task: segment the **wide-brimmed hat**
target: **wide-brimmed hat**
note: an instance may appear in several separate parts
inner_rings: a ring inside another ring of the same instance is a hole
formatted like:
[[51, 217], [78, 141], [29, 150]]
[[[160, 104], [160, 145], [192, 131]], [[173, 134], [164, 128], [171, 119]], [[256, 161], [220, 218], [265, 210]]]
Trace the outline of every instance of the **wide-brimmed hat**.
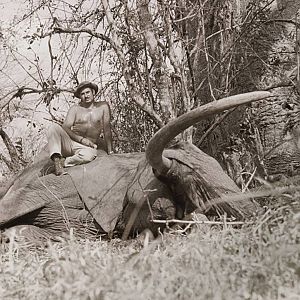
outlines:
[[74, 96], [78, 98], [80, 98], [80, 94], [81, 90], [88, 87], [94, 90], [97, 95], [98, 90], [98, 86], [94, 83], [88, 81], [84, 81], [80, 83], [76, 88], [74, 92]]

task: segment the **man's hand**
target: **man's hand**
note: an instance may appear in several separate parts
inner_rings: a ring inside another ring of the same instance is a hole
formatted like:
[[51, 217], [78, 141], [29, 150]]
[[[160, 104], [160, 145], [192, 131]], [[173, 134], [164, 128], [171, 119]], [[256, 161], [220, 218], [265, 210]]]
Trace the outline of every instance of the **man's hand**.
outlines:
[[92, 148], [97, 149], [97, 145], [92, 142], [88, 139], [86, 138], [82, 138], [80, 141], [80, 143], [84, 145]]

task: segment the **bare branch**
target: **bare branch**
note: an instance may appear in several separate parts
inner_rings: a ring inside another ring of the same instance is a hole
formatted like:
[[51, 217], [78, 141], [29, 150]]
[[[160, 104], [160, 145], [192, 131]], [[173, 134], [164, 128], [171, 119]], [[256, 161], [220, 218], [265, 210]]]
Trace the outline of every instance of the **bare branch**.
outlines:
[[58, 25], [56, 22], [56, 24], [52, 29], [51, 31], [41, 34], [37, 34], [37, 33], [34, 35], [40, 38], [44, 38], [49, 36], [53, 34], [67, 33], [69, 34], [86, 33], [94, 37], [105, 41], [109, 43], [111, 43], [111, 39], [107, 36], [103, 34], [85, 27], [77, 28], [63, 27], [62, 25]]
[[53, 88], [53, 79], [54, 81], [53, 77], [54, 61], [54, 56], [52, 51], [51, 40], [51, 36], [50, 34], [48, 41], [48, 47], [50, 58], [50, 88]]
[[[246, 222], [238, 221], [213, 221], [195, 220], [192, 221], [186, 220], [175, 219], [165, 220], [154, 219], [150, 222], [161, 224], [165, 224], [167, 225], [172, 223], [181, 224], [194, 224], [213, 225], [244, 225], [245, 223]], [[253, 224], [249, 222], [248, 222], [247, 224]]]
[[8, 167], [10, 168], [17, 169], [17, 165], [19, 164], [23, 165], [26, 163], [19, 155], [16, 149], [11, 140], [7, 134], [3, 129], [4, 128], [0, 127], [0, 135], [9, 153], [11, 160], [11, 164], [7, 164], [7, 162], [8, 160], [5, 161]]
[[235, 109], [236, 111], [236, 107], [227, 111], [221, 116], [217, 117], [213, 124], [209, 127], [201, 137], [195, 146], [200, 147], [203, 142], [207, 137], [208, 136], [213, 132], [215, 128], [221, 124], [227, 116], [231, 114]]
[[[62, 92], [66, 92], [73, 93], [74, 91], [73, 89], [67, 88], [55, 88], [51, 89], [47, 88], [40, 89], [28, 87], [21, 87], [17, 89], [12, 91], [11, 91], [7, 94], [4, 97], [0, 98], [0, 110], [1, 110], [7, 106], [12, 100], [16, 98], [20, 98], [26, 95], [31, 94], [38, 94], [45, 93], [51, 91], [55, 94], [61, 93]], [[11, 97], [5, 100], [6, 96], [13, 94]]]
[[264, 21], [264, 24], [275, 23], [287, 23], [292, 24], [299, 28], [300, 28], [300, 23], [292, 19], [270, 19], [266, 21]]
[[120, 40], [115, 29], [116, 28], [114, 20], [107, 0], [102, 0], [103, 5], [107, 20], [109, 25], [111, 29], [111, 45], [115, 51], [116, 54], [122, 66], [122, 73], [126, 81], [126, 83], [133, 101], [144, 111], [152, 118], [155, 123], [159, 128], [163, 127], [164, 123], [158, 114], [153, 110], [151, 106], [146, 103], [142, 96], [135, 87], [134, 80], [130, 74], [130, 69], [126, 60], [125, 55], [122, 48]]
[[270, 85], [265, 88], [263, 89], [267, 91], [268, 91], [273, 89], [285, 87], [295, 87], [295, 85], [291, 80], [289, 81], [283, 81], [276, 83]]
[[[167, 54], [174, 69], [176, 74], [180, 79], [182, 93], [181, 93], [183, 101], [184, 107], [184, 111], [189, 111], [192, 107], [194, 103], [191, 102], [191, 98], [189, 94], [188, 87], [188, 80], [184, 69], [185, 67], [184, 63], [181, 61], [181, 63], [179, 59], [175, 52], [174, 35], [173, 31], [172, 33], [171, 15], [169, 11], [163, 16], [165, 22], [166, 34], [167, 39], [168, 43]], [[189, 53], [186, 46], [186, 41], [184, 41], [185, 45], [184, 45], [186, 52], [187, 60], [190, 71], [192, 84], [194, 90], [194, 77], [190, 67], [190, 60]], [[187, 36], [185, 33], [185, 37], [187, 40]], [[165, 8], [164, 6], [164, 10], [166, 10]], [[182, 60], [184, 60], [183, 56]]]
[[167, 123], [170, 117], [170, 95], [168, 87], [168, 78], [166, 69], [167, 69], [166, 65], [163, 59], [162, 54], [158, 45], [158, 40], [153, 29], [153, 21], [151, 15], [149, 11], [149, 0], [141, 0], [137, 3], [141, 27], [143, 31], [143, 35], [147, 44], [151, 58], [153, 62], [154, 70], [154, 74], [158, 91], [160, 105], [163, 113], [164, 122]]
[[1, 153], [0, 154], [0, 161], [3, 161], [7, 166], [9, 170], [14, 172], [15, 171], [15, 167], [13, 163]]

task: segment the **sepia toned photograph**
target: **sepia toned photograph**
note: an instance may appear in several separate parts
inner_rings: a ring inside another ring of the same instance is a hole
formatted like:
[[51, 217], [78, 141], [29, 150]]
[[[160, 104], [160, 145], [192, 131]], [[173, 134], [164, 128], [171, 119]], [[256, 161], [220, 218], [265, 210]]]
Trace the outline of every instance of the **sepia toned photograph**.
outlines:
[[300, 300], [300, 0], [0, 0], [0, 300], [7, 300], [78, 300]]

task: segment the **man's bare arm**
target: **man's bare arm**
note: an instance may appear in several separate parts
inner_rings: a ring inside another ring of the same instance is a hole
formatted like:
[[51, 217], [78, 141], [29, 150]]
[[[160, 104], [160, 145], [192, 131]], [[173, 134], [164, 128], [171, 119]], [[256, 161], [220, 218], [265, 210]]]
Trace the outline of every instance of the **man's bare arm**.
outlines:
[[110, 108], [108, 104], [109, 103], [104, 103], [103, 106], [103, 114], [102, 118], [103, 124], [103, 129], [104, 137], [107, 147], [108, 154], [112, 153], [112, 141], [111, 122], [111, 115]]
[[77, 108], [75, 105], [71, 107], [68, 112], [65, 120], [62, 126], [62, 127], [73, 141], [80, 143], [89, 147], [93, 147], [93, 148], [97, 147], [95, 144], [88, 139], [82, 136], [77, 134], [72, 130], [72, 126], [74, 125], [76, 114]]
[[72, 106], [69, 110], [63, 124], [62, 123], [62, 128], [65, 130], [72, 140], [76, 141], [77, 142], [82, 142], [80, 141], [84, 138], [83, 137], [74, 133], [71, 128], [74, 125], [76, 113], [76, 106]]
[[91, 141], [89, 139], [79, 135], [73, 132], [72, 127], [74, 125], [75, 121], [76, 114], [77, 108], [76, 106], [72, 106], [69, 110], [66, 117], [62, 127], [67, 133], [70, 137], [73, 140], [84, 145], [94, 148], [98, 147]]

